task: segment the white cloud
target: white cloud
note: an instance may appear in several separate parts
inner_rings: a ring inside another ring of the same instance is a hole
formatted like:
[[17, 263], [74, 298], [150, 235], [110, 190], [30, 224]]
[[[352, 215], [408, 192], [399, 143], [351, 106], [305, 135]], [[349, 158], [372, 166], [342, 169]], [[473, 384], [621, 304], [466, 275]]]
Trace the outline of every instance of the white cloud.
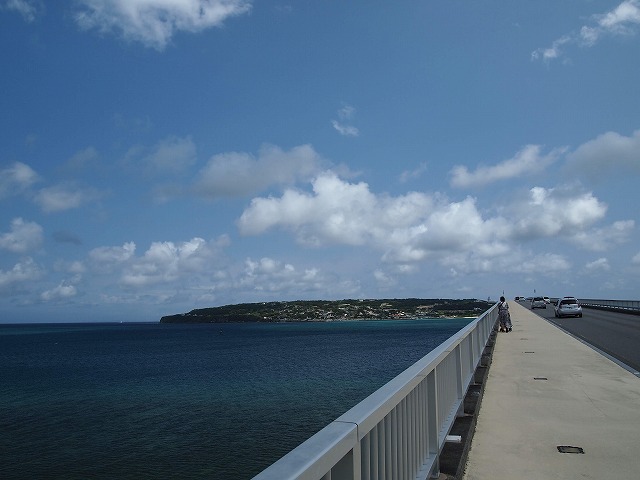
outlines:
[[585, 270], [589, 272], [602, 271], [608, 271], [612, 268], [606, 258], [600, 258], [596, 260], [585, 265]]
[[524, 201], [516, 202], [510, 208], [513, 216], [516, 220], [513, 225], [514, 238], [531, 239], [546, 237], [561, 236], [572, 238], [591, 226], [596, 222], [604, 218], [608, 206], [601, 202], [591, 193], [577, 193], [571, 189], [560, 188], [548, 189], [540, 187], [530, 189], [528, 198]]
[[536, 60], [540, 59], [546, 62], [548, 62], [561, 56], [562, 52], [562, 47], [566, 44], [570, 43], [573, 41], [571, 37], [567, 36], [564, 36], [554, 41], [550, 47], [542, 49], [542, 48], [532, 52], [531, 57], [532, 60]]
[[558, 159], [565, 149], [554, 149], [546, 155], [541, 154], [542, 147], [538, 145], [527, 145], [522, 149], [512, 158], [499, 163], [493, 166], [480, 166], [474, 172], [470, 172], [465, 166], [455, 166], [450, 173], [452, 186], [462, 188], [477, 186], [483, 186], [492, 183], [534, 173], [541, 172]]
[[359, 129], [356, 127], [351, 125], [343, 124], [335, 120], [332, 120], [332, 125], [340, 134], [344, 136], [357, 137], [359, 134]]
[[551, 275], [557, 272], [563, 272], [570, 269], [571, 265], [567, 259], [561, 255], [547, 253], [529, 256], [526, 260], [519, 262], [514, 262], [511, 266], [511, 272], [519, 272], [527, 274], [539, 274], [542, 272], [547, 275]]
[[333, 126], [340, 134], [344, 136], [357, 137], [359, 134], [359, 129], [356, 127], [350, 124], [352, 119], [356, 112], [355, 108], [349, 105], [344, 105], [337, 113], [340, 120], [332, 120], [331, 122]]
[[583, 26], [580, 31], [580, 36], [587, 46], [591, 46], [595, 44], [601, 36], [608, 34], [617, 35], [633, 35], [637, 30], [638, 25], [640, 25], [640, 0], [625, 0], [611, 11], [605, 14], [592, 16], [596, 23], [595, 26]]
[[32, 168], [25, 164], [17, 161], [13, 166], [2, 170], [0, 170], [0, 199], [19, 193], [32, 185], [38, 181], [38, 176]]
[[89, 257], [93, 263], [106, 265], [111, 265], [124, 262], [130, 259], [135, 253], [136, 246], [134, 242], [128, 242], [119, 247], [99, 247], [94, 249], [89, 252]]
[[310, 245], [342, 244], [356, 246], [369, 246], [385, 252], [385, 259], [403, 263], [422, 260], [431, 252], [460, 249], [484, 238], [491, 227], [481, 217], [475, 207], [475, 200], [468, 198], [461, 202], [448, 203], [442, 199], [432, 198], [424, 194], [413, 192], [395, 198], [384, 195], [378, 196], [373, 194], [366, 183], [351, 184], [343, 181], [329, 171], [315, 179], [312, 185], [313, 194], [290, 190], [285, 191], [281, 198], [255, 198], [237, 222], [241, 233], [251, 235], [260, 234], [272, 228], [280, 227], [293, 231], [299, 242]]
[[485, 252], [471, 250], [450, 255], [443, 260], [443, 264], [452, 268], [455, 276], [481, 273], [502, 272], [502, 274], [536, 275], [551, 276], [558, 272], [563, 272], [568, 270], [572, 267], [565, 257], [561, 255], [549, 253], [535, 254], [531, 252], [524, 253], [517, 248], [503, 248], [497, 244], [491, 255]]
[[154, 284], [170, 282], [187, 275], [209, 274], [212, 262], [220, 248], [228, 245], [228, 237], [223, 236], [216, 242], [208, 242], [201, 238], [196, 238], [177, 244], [170, 242], [154, 242], [141, 258], [134, 258], [127, 266], [122, 276], [121, 280], [124, 285], [134, 287], [140, 287]]
[[83, 189], [71, 184], [67, 183], [41, 189], [35, 196], [34, 200], [41, 208], [45, 212], [49, 213], [62, 211], [77, 208], [90, 201], [95, 200], [99, 196], [97, 192], [89, 189]]
[[592, 177], [599, 177], [603, 175], [623, 175], [629, 173], [636, 174], [640, 173], [640, 130], [636, 130], [631, 136], [625, 136], [615, 132], [607, 132], [581, 145], [573, 152], [567, 156], [568, 166], [573, 171], [580, 174], [585, 173]]
[[373, 272], [373, 276], [379, 286], [385, 288], [393, 287], [398, 283], [396, 279], [380, 269], [377, 269]]
[[53, 265], [55, 271], [59, 272], [63, 272], [72, 274], [70, 283], [76, 284], [81, 281], [86, 270], [84, 263], [80, 261], [67, 261], [60, 259], [55, 261]]
[[325, 291], [331, 288], [327, 280], [318, 269], [312, 268], [300, 270], [290, 263], [266, 257], [256, 260], [247, 257], [243, 274], [238, 281], [238, 285], [243, 289], [261, 293], [268, 292], [270, 296], [277, 292], [281, 296], [295, 295], [298, 299], [304, 292], [315, 291]]
[[[241, 232], [245, 234], [257, 234], [277, 226], [293, 229], [301, 242], [309, 244], [338, 243], [352, 245], [361, 245], [380, 235], [387, 221], [408, 224], [419, 207], [407, 204], [418, 202], [421, 207], [426, 207], [426, 197], [417, 194], [394, 200], [378, 200], [369, 190], [366, 183], [352, 184], [344, 182], [329, 171], [313, 181], [314, 196], [290, 189], [279, 199], [271, 197], [254, 199], [238, 221]], [[409, 217], [400, 217], [405, 212]]]
[[403, 183], [407, 182], [407, 181], [421, 177], [427, 170], [427, 164], [422, 162], [419, 166], [412, 170], [406, 170], [402, 172], [399, 178], [400, 182]]
[[632, 260], [631, 260], [634, 265], [639, 265], [640, 263], [640, 252], [638, 253], [632, 257]]
[[278, 147], [270, 145], [265, 145], [260, 150], [257, 158], [247, 153], [237, 153], [233, 152], [216, 155], [210, 159], [206, 166], [198, 174], [194, 189], [200, 195], [210, 198], [242, 196], [256, 194], [274, 186], [290, 185], [300, 180], [306, 180], [318, 171], [323, 161], [310, 145], [303, 145], [295, 147], [287, 152]]
[[28, 257], [20, 262], [16, 263], [11, 270], [5, 271], [0, 269], [0, 289], [5, 289], [11, 287], [16, 284], [25, 283], [37, 280], [43, 276], [43, 270], [34, 261], [32, 258]]
[[197, 159], [197, 149], [195, 144], [190, 136], [182, 137], [172, 136], [168, 136], [151, 147], [140, 145], [135, 145], [128, 150], [123, 158], [123, 162], [127, 165], [151, 175], [159, 176], [166, 175], [174, 175], [185, 171], [196, 163]]
[[62, 282], [57, 286], [52, 289], [46, 291], [41, 294], [41, 299], [44, 301], [52, 301], [66, 299], [74, 296], [77, 294], [77, 290], [75, 286]]
[[248, 13], [251, 9], [251, 1], [245, 0], [77, 0], [80, 6], [75, 14], [76, 23], [84, 30], [95, 29], [102, 33], [114, 33], [129, 41], [137, 41], [148, 47], [163, 50], [176, 32], [182, 31], [195, 33], [213, 27], [220, 27], [228, 18]]
[[[513, 201], [504, 213], [509, 216], [483, 217], [474, 198], [469, 197], [454, 203], [443, 197], [414, 192], [398, 197], [373, 194], [366, 183], [351, 184], [340, 179], [334, 174], [326, 173], [313, 180], [311, 193], [289, 189], [279, 198], [255, 198], [237, 221], [240, 232], [246, 235], [258, 235], [275, 228], [281, 228], [292, 232], [300, 243], [316, 247], [334, 244], [369, 247], [381, 251], [383, 261], [407, 265], [432, 259], [444, 264], [450, 262], [456, 264], [458, 258], [466, 259], [466, 255], [473, 254], [478, 271], [496, 269], [492, 261], [496, 256], [508, 254], [522, 242], [551, 237], [563, 237], [570, 242], [578, 233], [586, 231], [605, 216], [606, 206], [591, 194], [560, 188], [556, 189], [532, 188], [526, 198]], [[630, 228], [626, 222], [615, 225], [621, 239]]]
[[178, 137], [169, 137], [160, 142], [154, 147], [152, 152], [143, 160], [149, 170], [162, 172], [177, 173], [182, 171], [196, 163], [197, 158], [196, 153], [196, 147], [191, 137], [180, 138]]
[[592, 16], [592, 22], [581, 27], [578, 33], [573, 33], [565, 35], [553, 42], [551, 47], [538, 49], [531, 53], [532, 60], [541, 60], [547, 62], [558, 58], [563, 55], [562, 47], [573, 44], [589, 47], [593, 46], [603, 37], [608, 35], [615, 36], [629, 36], [637, 33], [640, 26], [640, 0], [625, 0], [612, 10], [604, 14], [597, 14]]
[[[106, 246], [97, 248], [90, 252], [88, 265], [94, 273], [102, 274], [107, 281], [115, 281], [127, 291], [126, 295], [111, 298], [120, 298], [122, 302], [131, 301], [131, 297], [138, 297], [143, 290], [146, 297], [153, 298], [158, 302], [165, 301], [176, 296], [178, 292], [190, 292], [179, 294], [187, 297], [192, 301], [201, 298], [211, 298], [211, 291], [215, 288], [224, 288], [228, 273], [220, 270], [221, 251], [231, 243], [228, 235], [222, 235], [216, 239], [208, 241], [197, 237], [181, 242], [162, 241], [154, 242], [139, 256], [135, 256], [136, 246], [132, 241], [115, 247]], [[78, 278], [84, 271], [80, 270], [74, 278]]]
[[0, 235], [0, 248], [16, 253], [24, 253], [28, 251], [35, 250], [41, 246], [43, 239], [43, 230], [41, 226], [34, 222], [26, 222], [21, 218], [14, 218], [11, 223], [11, 231]]
[[17, 12], [17, 13], [21, 14], [24, 20], [29, 23], [33, 22], [44, 10], [44, 6], [40, 0], [6, 0], [0, 5], [0, 9], [4, 9]]
[[618, 221], [607, 227], [589, 230], [581, 231], [572, 236], [571, 240], [585, 250], [596, 251], [602, 251], [609, 250], [614, 247], [629, 241], [632, 233], [635, 228], [635, 222], [632, 220]]

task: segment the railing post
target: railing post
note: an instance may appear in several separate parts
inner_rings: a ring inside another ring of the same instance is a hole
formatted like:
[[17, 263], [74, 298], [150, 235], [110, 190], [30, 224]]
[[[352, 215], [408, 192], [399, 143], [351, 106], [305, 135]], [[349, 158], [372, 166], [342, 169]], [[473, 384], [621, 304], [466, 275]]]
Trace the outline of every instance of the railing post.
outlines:
[[464, 371], [462, 355], [462, 345], [458, 344], [455, 348], [456, 383], [457, 397], [459, 404], [456, 414], [456, 417], [460, 417], [464, 415], [464, 377]]
[[428, 400], [428, 446], [429, 457], [435, 457], [434, 466], [431, 472], [431, 478], [438, 478], [440, 473], [439, 466], [439, 429], [438, 404], [436, 368], [434, 368], [427, 376]]
[[361, 472], [360, 463], [361, 459], [360, 452], [360, 442], [357, 442], [357, 444], [344, 458], [339, 461], [328, 474], [322, 480], [361, 480]]

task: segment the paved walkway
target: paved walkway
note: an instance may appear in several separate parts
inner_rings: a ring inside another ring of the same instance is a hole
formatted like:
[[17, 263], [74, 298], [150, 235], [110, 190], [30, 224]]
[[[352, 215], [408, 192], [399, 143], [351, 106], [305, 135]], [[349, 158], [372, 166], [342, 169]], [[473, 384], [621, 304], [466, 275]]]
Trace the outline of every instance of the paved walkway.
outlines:
[[[640, 479], [640, 379], [516, 302], [509, 302], [513, 326], [513, 332], [498, 334], [492, 360], [464, 475], [464, 480], [541, 479]], [[557, 446], [581, 447], [585, 453], [559, 453]]]

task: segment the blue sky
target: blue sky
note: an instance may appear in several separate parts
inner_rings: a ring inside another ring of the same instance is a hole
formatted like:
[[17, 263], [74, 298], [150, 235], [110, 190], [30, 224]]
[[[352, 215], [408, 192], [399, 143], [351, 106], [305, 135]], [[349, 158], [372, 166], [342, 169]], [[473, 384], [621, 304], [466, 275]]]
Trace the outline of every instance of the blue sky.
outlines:
[[157, 321], [162, 315], [233, 303], [304, 299], [383, 298], [480, 298], [538, 294], [592, 298], [639, 299], [640, 267], [638, 220], [640, 155], [640, 0], [334, 2], [237, 0], [0, 0], [0, 322], [71, 321]]

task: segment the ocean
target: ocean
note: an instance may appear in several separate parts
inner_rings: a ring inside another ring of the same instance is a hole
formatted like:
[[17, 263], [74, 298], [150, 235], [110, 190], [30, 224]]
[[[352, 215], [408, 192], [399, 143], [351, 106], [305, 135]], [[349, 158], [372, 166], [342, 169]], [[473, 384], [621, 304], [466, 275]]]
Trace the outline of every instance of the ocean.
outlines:
[[424, 319], [420, 320], [225, 324], [68, 324], [0, 325], [0, 479], [197, 479], [248, 480], [370, 394], [468, 324], [471, 319]]

